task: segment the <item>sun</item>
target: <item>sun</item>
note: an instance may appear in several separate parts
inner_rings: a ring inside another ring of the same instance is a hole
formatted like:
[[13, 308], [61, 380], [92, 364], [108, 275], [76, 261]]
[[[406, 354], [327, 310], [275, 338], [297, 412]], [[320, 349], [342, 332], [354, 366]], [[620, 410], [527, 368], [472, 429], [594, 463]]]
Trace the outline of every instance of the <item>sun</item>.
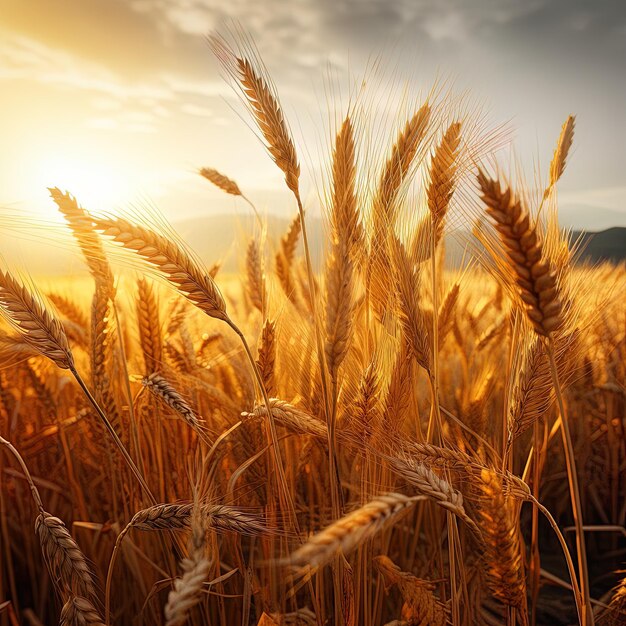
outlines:
[[127, 169], [121, 164], [116, 164], [89, 156], [67, 156], [55, 154], [41, 158], [33, 174], [33, 178], [37, 186], [42, 189], [57, 187], [72, 194], [88, 210], [96, 212], [111, 211], [117, 206], [127, 203], [132, 194], [132, 181]]

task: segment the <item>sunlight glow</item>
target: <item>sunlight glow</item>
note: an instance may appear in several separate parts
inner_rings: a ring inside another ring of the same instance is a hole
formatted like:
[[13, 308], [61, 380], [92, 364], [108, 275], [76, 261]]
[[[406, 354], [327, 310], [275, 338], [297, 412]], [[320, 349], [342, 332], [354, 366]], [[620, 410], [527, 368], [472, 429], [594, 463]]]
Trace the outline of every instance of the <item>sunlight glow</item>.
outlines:
[[69, 192], [77, 198], [80, 204], [92, 211], [100, 212], [105, 211], [110, 211], [115, 207], [127, 202], [132, 192], [132, 181], [124, 168], [119, 164], [106, 163], [92, 158], [80, 159], [76, 157], [67, 157], [57, 154], [49, 154], [39, 161], [36, 171], [32, 173], [37, 185], [43, 188], [56, 187]]

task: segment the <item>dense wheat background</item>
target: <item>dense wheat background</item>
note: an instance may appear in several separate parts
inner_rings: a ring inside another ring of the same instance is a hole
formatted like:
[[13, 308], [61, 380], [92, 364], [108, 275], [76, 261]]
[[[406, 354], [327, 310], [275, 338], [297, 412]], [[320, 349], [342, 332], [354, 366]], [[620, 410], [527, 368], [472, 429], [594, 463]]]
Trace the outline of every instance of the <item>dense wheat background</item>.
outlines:
[[[43, 291], [2, 267], [0, 297], [4, 316], [0, 381], [0, 535], [0, 624], [21, 624], [345, 624], [620, 624], [626, 621], [626, 584], [618, 571], [624, 561], [625, 494], [626, 274], [623, 267], [576, 265], [576, 246], [558, 226], [557, 190], [574, 138], [574, 117], [565, 120], [548, 170], [531, 183], [495, 158], [507, 138], [461, 99], [438, 87], [422, 102], [402, 101], [392, 129], [371, 128], [367, 100], [355, 94], [332, 126], [325, 177], [317, 189], [326, 214], [325, 261], [319, 271], [311, 262], [298, 154], [274, 87], [249, 41], [235, 46], [215, 37], [210, 45], [241, 96], [294, 201], [294, 220], [280, 241], [268, 240], [263, 217], [235, 181], [208, 167], [199, 171], [207, 180], [252, 206], [259, 224], [248, 236], [240, 276], [222, 275], [218, 264], [206, 269], [171, 229], [148, 216], [94, 216], [64, 189], [49, 190], [85, 258], [92, 281], [60, 284]], [[460, 268], [444, 263], [446, 237], [462, 237], [468, 253]]]

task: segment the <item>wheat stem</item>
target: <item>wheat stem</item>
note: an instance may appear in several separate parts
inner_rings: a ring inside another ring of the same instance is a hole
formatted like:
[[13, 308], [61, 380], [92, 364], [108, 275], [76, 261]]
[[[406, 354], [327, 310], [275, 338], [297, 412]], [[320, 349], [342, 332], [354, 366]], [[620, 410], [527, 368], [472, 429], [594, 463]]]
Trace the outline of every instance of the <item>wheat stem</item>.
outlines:
[[551, 337], [546, 346], [550, 363], [550, 368], [561, 419], [561, 429], [572, 508], [575, 523], [580, 585], [583, 602], [581, 619], [583, 626], [593, 626], [594, 619], [590, 596], [586, 550], [584, 535], [582, 507], [576, 464], [575, 453], [570, 429], [554, 354], [554, 343]]
[[11, 442], [0, 436], [0, 444], [4, 445], [8, 449], [18, 462], [28, 483], [34, 500], [39, 510], [43, 512], [43, 504], [39, 492], [34, 483], [29, 470], [23, 458]]
[[143, 476], [117, 434], [117, 433], [86, 385], [84, 381], [75, 368], [71, 365], [70, 370], [74, 377], [98, 415], [106, 429], [109, 433], [132, 472], [135, 476], [146, 495], [153, 505], [157, 503], [152, 493]]
[[268, 416], [267, 422], [269, 427], [270, 437], [270, 442], [274, 450], [274, 455], [279, 485], [280, 492], [290, 516], [293, 525], [297, 530], [298, 524], [294, 504], [291, 495], [289, 491], [285, 474], [275, 425], [275, 421], [271, 409], [271, 404], [265, 388], [261, 374], [243, 332], [229, 319], [227, 322], [240, 339], [252, 370], [257, 384], [261, 392]]

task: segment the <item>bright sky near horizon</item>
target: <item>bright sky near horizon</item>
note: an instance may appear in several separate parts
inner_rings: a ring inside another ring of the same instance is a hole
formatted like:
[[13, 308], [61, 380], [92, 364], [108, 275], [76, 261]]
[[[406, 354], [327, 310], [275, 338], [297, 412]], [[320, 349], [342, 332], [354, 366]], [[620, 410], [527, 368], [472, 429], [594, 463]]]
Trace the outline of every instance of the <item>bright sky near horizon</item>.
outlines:
[[469, 89], [475, 99], [485, 104], [492, 125], [510, 121], [515, 133], [515, 152], [530, 164], [537, 160], [547, 167], [561, 124], [569, 113], [577, 114], [575, 149], [559, 191], [564, 223], [587, 228], [626, 224], [626, 2], [620, 0], [159, 0], [0, 0], [0, 206], [33, 211], [49, 220], [56, 214], [45, 188], [54, 184], [73, 192], [89, 209], [104, 210], [149, 198], [172, 220], [234, 210], [236, 202], [212, 189], [194, 173], [199, 166], [212, 166], [234, 178], [264, 209], [284, 215], [294, 210], [280, 174], [240, 115], [242, 108], [225, 82], [206, 43], [206, 35], [234, 18], [251, 34], [274, 80], [299, 143], [304, 171], [315, 176], [320, 144], [324, 142], [327, 96], [322, 90], [329, 72], [344, 86], [362, 75], [373, 55], [388, 60], [389, 80], [425, 92], [438, 76], [451, 80], [458, 90]]

